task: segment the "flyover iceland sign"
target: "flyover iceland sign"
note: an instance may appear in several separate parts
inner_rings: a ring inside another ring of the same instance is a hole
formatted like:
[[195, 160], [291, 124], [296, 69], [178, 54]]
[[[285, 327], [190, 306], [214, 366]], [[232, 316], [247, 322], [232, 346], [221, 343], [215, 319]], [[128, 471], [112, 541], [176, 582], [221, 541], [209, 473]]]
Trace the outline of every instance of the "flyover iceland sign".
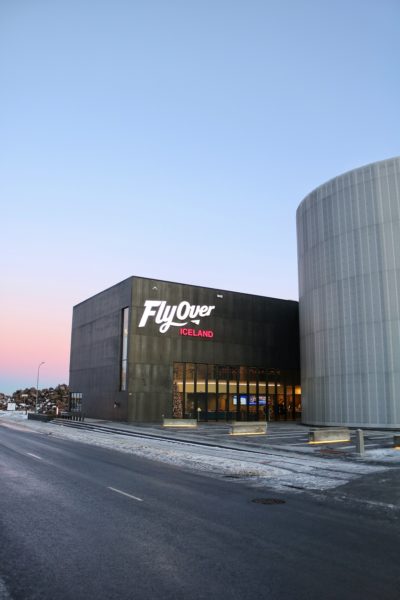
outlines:
[[158, 325], [160, 333], [164, 334], [172, 327], [179, 327], [179, 335], [192, 337], [213, 338], [215, 333], [211, 330], [203, 329], [195, 329], [193, 325], [199, 326], [202, 318], [210, 316], [216, 306], [198, 305], [191, 305], [188, 301], [183, 301], [176, 305], [168, 305], [166, 301], [152, 300], [146, 300], [144, 304], [144, 311], [138, 326], [140, 328], [145, 327], [150, 317], [154, 318], [154, 322]]

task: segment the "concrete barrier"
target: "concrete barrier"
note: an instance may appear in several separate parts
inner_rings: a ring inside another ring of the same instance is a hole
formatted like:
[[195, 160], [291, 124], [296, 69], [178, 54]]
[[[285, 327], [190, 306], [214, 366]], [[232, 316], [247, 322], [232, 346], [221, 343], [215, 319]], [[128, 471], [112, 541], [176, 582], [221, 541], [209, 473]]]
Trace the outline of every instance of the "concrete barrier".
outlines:
[[197, 420], [195, 419], [187, 419], [171, 418], [173, 419], [167, 418], [163, 418], [163, 427], [182, 428], [197, 428]]
[[394, 447], [400, 449], [400, 434], [395, 434], [393, 437], [393, 443]]
[[56, 416], [54, 413], [54, 415], [50, 415], [38, 413], [28, 413], [28, 420], [35, 420], [39, 421], [46, 422], [53, 420]]
[[267, 432], [267, 422], [232, 422], [230, 425], [230, 435], [265, 435]]
[[346, 442], [350, 441], [350, 430], [347, 428], [336, 428], [332, 429], [321, 429], [311, 430], [309, 433], [309, 443], [319, 443]]

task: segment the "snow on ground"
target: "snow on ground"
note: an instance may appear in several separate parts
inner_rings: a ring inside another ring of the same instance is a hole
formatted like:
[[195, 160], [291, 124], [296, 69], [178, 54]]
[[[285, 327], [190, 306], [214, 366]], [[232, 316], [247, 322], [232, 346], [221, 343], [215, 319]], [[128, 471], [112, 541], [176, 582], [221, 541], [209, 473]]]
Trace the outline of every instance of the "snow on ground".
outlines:
[[6, 411], [0, 410], [0, 418], [3, 417], [8, 420], [27, 420], [27, 414], [20, 411]]
[[382, 448], [380, 449], [376, 449], [368, 451], [368, 459], [377, 461], [381, 462], [394, 463], [400, 463], [400, 449], [393, 448], [389, 449]]
[[400, 462], [400, 450], [375, 450], [369, 451], [366, 459], [349, 460], [321, 457], [314, 453], [301, 453], [291, 450], [289, 445], [282, 448], [275, 447], [271, 450], [264, 448], [257, 454], [238, 450], [215, 447], [203, 447], [188, 443], [165, 440], [134, 437], [98, 431], [91, 431], [50, 423], [26, 420], [26, 416], [19, 413], [0, 414], [1, 422], [11, 427], [49, 435], [56, 437], [99, 446], [120, 451], [215, 476], [221, 476], [250, 481], [259, 486], [266, 486], [279, 490], [295, 489], [306, 490], [326, 490], [340, 486], [360, 476], [386, 470], [388, 467], [369, 463], [369, 459], [375, 461]]

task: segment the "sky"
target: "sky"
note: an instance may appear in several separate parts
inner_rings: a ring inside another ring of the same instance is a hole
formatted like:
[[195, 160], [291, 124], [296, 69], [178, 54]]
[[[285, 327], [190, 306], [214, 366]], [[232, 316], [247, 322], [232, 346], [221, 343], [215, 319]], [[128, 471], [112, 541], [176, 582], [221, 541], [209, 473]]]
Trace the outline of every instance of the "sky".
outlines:
[[342, 173], [365, 164], [399, 155], [400, 137], [400, 4], [399, 0], [115, 0], [0, 0], [0, 393], [36, 385], [38, 366], [41, 362], [39, 388], [68, 383], [72, 309], [75, 304], [132, 275], [298, 300], [295, 208], [317, 186]]

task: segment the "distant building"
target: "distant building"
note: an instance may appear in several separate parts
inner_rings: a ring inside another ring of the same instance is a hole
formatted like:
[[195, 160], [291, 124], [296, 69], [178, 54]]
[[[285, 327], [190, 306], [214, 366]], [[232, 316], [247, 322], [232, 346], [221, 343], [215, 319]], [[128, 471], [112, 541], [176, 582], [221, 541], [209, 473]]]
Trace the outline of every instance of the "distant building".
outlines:
[[158, 422], [164, 417], [198, 417], [203, 421], [275, 419], [295, 419], [301, 416], [301, 403], [299, 363], [298, 302], [290, 301], [137, 277], [131, 277], [74, 307], [73, 316], [70, 371], [70, 392], [82, 395], [82, 409], [89, 417], [140, 422]]
[[319, 187], [303, 200], [297, 211], [301, 354], [301, 372], [303, 403], [303, 422], [314, 425], [340, 425], [396, 428], [400, 425], [400, 157], [361, 167], [339, 176]]

